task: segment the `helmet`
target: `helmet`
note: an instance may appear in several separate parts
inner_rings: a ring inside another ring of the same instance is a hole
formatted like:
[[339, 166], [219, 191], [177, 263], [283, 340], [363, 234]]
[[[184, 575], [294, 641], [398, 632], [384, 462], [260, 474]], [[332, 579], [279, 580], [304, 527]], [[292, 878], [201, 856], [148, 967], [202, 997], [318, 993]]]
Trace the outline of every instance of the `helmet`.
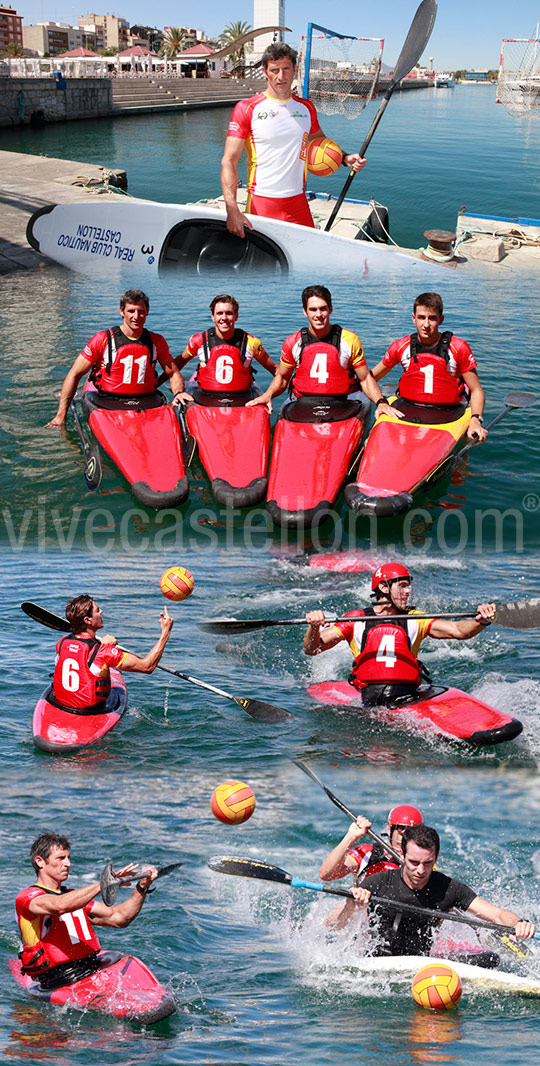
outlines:
[[416, 807], [409, 805], [403, 804], [395, 807], [389, 812], [387, 823], [388, 826], [402, 825], [409, 826], [423, 824], [423, 817], [420, 811]]
[[409, 570], [404, 565], [394, 562], [381, 565], [374, 571], [372, 579], [372, 589], [374, 592], [382, 581], [386, 582], [399, 579], [407, 578], [412, 582], [412, 576]]

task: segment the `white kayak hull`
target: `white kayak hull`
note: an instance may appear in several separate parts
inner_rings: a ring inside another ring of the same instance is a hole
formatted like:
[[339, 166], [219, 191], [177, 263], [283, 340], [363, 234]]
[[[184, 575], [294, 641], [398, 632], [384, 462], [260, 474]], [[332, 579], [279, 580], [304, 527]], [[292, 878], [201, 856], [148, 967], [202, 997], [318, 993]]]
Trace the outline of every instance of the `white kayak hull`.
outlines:
[[464, 986], [477, 987], [481, 990], [511, 993], [540, 998], [540, 982], [531, 978], [498, 969], [486, 969], [466, 963], [446, 959], [442, 957], [410, 956], [379, 957], [359, 959], [350, 969], [351, 973], [371, 975], [377, 974], [385, 975], [391, 980], [413, 979], [414, 975], [423, 967], [433, 963], [445, 963], [458, 973]]
[[27, 240], [36, 250], [64, 266], [81, 273], [134, 275], [143, 286], [145, 276], [166, 276], [191, 271], [199, 274], [222, 269], [227, 272], [244, 273], [260, 270], [276, 274], [323, 270], [325, 276], [356, 273], [359, 279], [369, 273], [402, 276], [412, 274], [419, 284], [423, 275], [431, 279], [436, 266], [383, 244], [375, 244], [271, 219], [253, 218], [253, 229], [244, 240], [227, 233], [225, 212], [217, 207], [197, 204], [162, 204], [145, 200], [130, 199], [122, 201], [49, 205], [33, 214], [27, 226]]

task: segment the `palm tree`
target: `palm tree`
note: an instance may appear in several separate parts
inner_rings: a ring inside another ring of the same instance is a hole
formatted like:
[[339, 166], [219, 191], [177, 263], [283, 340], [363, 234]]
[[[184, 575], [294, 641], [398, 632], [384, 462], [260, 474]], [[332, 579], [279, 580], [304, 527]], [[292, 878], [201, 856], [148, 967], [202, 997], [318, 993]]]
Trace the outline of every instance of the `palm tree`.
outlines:
[[164, 34], [163, 43], [159, 55], [172, 59], [179, 53], [190, 47], [196, 43], [196, 39], [183, 28], [179, 27], [168, 27]]
[[245, 60], [245, 44], [235, 50], [234, 45], [237, 39], [251, 30], [252, 26], [246, 22], [242, 21], [236, 21], [230, 23], [225, 27], [218, 40], [219, 46], [224, 47], [230, 44], [232, 49], [229, 54], [234, 66], [242, 66], [241, 77], [244, 73], [243, 69]]

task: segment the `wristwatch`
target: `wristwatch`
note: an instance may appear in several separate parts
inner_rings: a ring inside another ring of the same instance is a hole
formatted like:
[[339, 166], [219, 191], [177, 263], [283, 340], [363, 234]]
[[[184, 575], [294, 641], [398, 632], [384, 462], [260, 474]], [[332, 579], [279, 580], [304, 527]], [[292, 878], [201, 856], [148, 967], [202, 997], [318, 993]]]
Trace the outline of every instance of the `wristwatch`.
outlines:
[[483, 424], [483, 418], [481, 415], [477, 414], [472, 414], [470, 419], [475, 418], [479, 421], [482, 426]]

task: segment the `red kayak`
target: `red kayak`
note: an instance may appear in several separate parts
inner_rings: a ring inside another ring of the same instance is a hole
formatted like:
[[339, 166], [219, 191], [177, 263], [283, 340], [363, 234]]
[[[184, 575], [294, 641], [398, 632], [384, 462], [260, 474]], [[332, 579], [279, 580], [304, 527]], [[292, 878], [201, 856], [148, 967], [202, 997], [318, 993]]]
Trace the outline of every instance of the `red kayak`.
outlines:
[[85, 1011], [89, 1010], [146, 1025], [154, 1024], [174, 1013], [177, 1008], [172, 995], [157, 979], [144, 963], [136, 957], [115, 952], [99, 952], [96, 961], [100, 967], [88, 976], [52, 989], [41, 987], [40, 983], [21, 973], [21, 963], [17, 960], [10, 960], [9, 968], [18, 985], [28, 991], [33, 998], [53, 1004]]
[[355, 399], [307, 396], [285, 404], [275, 430], [267, 497], [267, 508], [275, 524], [289, 529], [313, 525], [331, 512], [340, 489], [361, 447], [367, 410], [367, 405]]
[[121, 673], [116, 668], [110, 668], [111, 689], [102, 710], [96, 713], [91, 711], [66, 709], [55, 701], [52, 685], [48, 686], [39, 700], [34, 711], [32, 727], [34, 745], [39, 749], [51, 753], [66, 754], [76, 752], [98, 741], [113, 729], [121, 719], [127, 707], [127, 694], [126, 685]]
[[267, 469], [270, 444], [270, 422], [268, 410], [264, 404], [246, 408], [246, 402], [257, 394], [252, 391], [227, 394], [210, 392], [196, 387], [193, 391], [194, 403], [187, 405], [186, 420], [188, 428], [197, 441], [201, 462], [210, 480], [213, 494], [217, 502], [228, 507], [243, 507], [252, 506], [265, 498], [267, 486]]
[[376, 421], [367, 440], [360, 464], [356, 483], [346, 487], [345, 496], [348, 504], [357, 513], [387, 517], [404, 513], [412, 507], [414, 494], [427, 487], [448, 472], [449, 466], [447, 461], [466, 432], [470, 421], [470, 409], [466, 403], [444, 407], [408, 403], [397, 396], [387, 401], [404, 414], [403, 420], [382, 414]]
[[105, 451], [126, 478], [136, 499], [149, 508], [158, 509], [178, 506], [187, 499], [189, 488], [182, 452], [182, 438], [177, 415], [162, 393], [157, 391], [148, 395], [122, 398], [114, 394], [100, 393], [88, 381], [83, 392], [82, 405], [92, 432]]
[[[421, 686], [417, 699], [401, 698], [392, 705], [380, 709], [385, 716], [411, 717], [434, 726], [434, 731], [478, 745], [493, 745], [514, 739], [522, 732], [523, 726], [519, 721], [495, 709], [472, 696], [457, 689], [437, 686]], [[370, 710], [363, 705], [359, 691], [347, 681], [329, 681], [308, 686], [307, 691], [317, 702], [328, 705], [341, 706], [354, 705], [368, 714]]]

